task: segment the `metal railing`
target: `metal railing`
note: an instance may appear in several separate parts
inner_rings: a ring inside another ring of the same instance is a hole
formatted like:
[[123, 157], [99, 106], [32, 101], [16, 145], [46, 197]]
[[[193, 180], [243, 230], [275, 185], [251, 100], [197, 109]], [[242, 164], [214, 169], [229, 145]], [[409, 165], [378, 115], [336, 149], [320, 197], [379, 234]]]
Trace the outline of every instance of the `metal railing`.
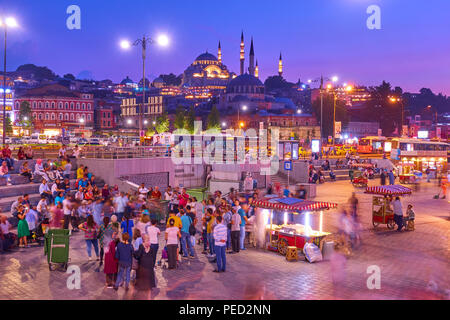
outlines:
[[125, 147], [97, 146], [83, 146], [81, 153], [81, 157], [95, 159], [116, 159], [139, 158], [147, 158], [166, 157], [170, 157], [171, 153], [170, 147], [164, 146], [147, 146]]

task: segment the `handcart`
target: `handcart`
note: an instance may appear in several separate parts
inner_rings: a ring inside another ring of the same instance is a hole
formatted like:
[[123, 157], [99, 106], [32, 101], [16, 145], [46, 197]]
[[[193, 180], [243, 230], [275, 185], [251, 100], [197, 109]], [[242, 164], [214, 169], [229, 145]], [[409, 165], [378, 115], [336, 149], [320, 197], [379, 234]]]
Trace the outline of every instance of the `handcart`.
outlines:
[[389, 229], [394, 229], [395, 226], [393, 209], [392, 211], [391, 206], [391, 202], [393, 201], [393, 197], [404, 195], [411, 194], [412, 190], [404, 186], [400, 185], [387, 185], [383, 186], [378, 186], [368, 187], [364, 193], [373, 194], [372, 209], [372, 221], [374, 228], [378, 227], [381, 224], [386, 224]]

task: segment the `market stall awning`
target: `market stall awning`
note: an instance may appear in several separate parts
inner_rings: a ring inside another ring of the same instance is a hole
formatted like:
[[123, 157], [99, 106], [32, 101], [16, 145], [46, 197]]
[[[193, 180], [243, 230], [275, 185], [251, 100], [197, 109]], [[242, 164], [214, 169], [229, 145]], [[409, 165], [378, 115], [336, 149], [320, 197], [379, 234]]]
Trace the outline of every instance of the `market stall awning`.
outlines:
[[351, 167], [362, 168], [372, 168], [373, 166], [373, 164], [369, 163], [354, 163], [350, 165]]
[[312, 201], [299, 199], [295, 198], [263, 198], [265, 199], [255, 201], [251, 204], [258, 208], [262, 208], [280, 210], [292, 211], [296, 212], [307, 211], [314, 211], [333, 208], [337, 207], [337, 203], [325, 202]]
[[401, 185], [386, 185], [382, 186], [377, 186], [367, 187], [365, 193], [371, 194], [388, 195], [393, 195], [397, 196], [398, 195], [402, 195], [411, 194], [412, 190], [411, 189]]

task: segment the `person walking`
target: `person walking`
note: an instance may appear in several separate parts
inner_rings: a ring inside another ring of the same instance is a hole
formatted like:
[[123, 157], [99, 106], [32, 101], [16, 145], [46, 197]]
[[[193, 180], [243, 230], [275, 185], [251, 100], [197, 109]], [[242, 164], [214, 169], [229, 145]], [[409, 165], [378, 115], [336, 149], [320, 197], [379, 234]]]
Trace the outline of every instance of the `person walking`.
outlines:
[[138, 281], [136, 283], [136, 288], [139, 290], [148, 290], [156, 287], [154, 270], [155, 262], [152, 251], [150, 241], [148, 235], [144, 235], [143, 239], [143, 243], [140, 244], [137, 250], [134, 251], [134, 257], [138, 262], [138, 267], [136, 272]]
[[85, 232], [85, 238], [87, 249], [88, 256], [88, 260], [91, 261], [92, 260], [91, 255], [92, 246], [94, 247], [94, 251], [96, 255], [98, 261], [100, 260], [99, 256], [98, 241], [97, 237], [99, 228], [97, 224], [95, 223], [93, 218], [91, 214], [90, 216], [87, 217], [87, 221], [83, 223], [78, 226], [79, 229]]
[[403, 214], [402, 205], [399, 197], [396, 197], [395, 201], [393, 203], [394, 220], [398, 227], [397, 231], [401, 231], [403, 227]]
[[395, 176], [392, 169], [391, 169], [388, 174], [389, 182], [390, 185], [394, 185], [395, 183]]
[[118, 266], [118, 261], [115, 257], [116, 246], [120, 240], [114, 236], [117, 234], [115, 232], [112, 238], [107, 247], [105, 247], [105, 251], [104, 260], [105, 262], [104, 267], [104, 271], [106, 280], [106, 284], [107, 288], [113, 288], [117, 278]]
[[215, 243], [215, 251], [216, 255], [217, 269], [213, 270], [213, 272], [226, 272], [226, 252], [227, 232], [227, 228], [222, 222], [222, 218], [220, 215], [216, 217], [217, 224], [214, 228], [213, 235]]
[[103, 219], [103, 223], [100, 227], [98, 237], [99, 242], [100, 246], [100, 260], [99, 267], [102, 266], [103, 262], [103, 258], [105, 253], [105, 249], [109, 246], [109, 244], [113, 239], [114, 230], [111, 223], [110, 222], [110, 218], [108, 217], [104, 217]]
[[127, 232], [122, 234], [122, 241], [117, 244], [116, 248], [115, 257], [118, 261], [118, 273], [115, 285], [113, 290], [118, 290], [119, 284], [120, 286], [124, 280], [125, 282], [125, 290], [129, 289], [130, 278], [132, 262], [133, 248], [129, 242], [130, 236]]
[[385, 169], [382, 169], [380, 176], [380, 185], [386, 185], [386, 173]]
[[181, 234], [178, 227], [175, 226], [175, 220], [173, 219], [169, 219], [169, 227], [166, 229], [165, 234], [165, 238], [167, 243], [168, 265], [168, 269], [175, 269], [177, 265], [177, 257], [178, 243], [178, 239], [181, 238]]
[[231, 234], [232, 252], [234, 253], [238, 253], [240, 248], [239, 240], [240, 238], [240, 231], [241, 217], [238, 213], [237, 211], [237, 207], [232, 207], [232, 212], [233, 212], [232, 216], [231, 225]]

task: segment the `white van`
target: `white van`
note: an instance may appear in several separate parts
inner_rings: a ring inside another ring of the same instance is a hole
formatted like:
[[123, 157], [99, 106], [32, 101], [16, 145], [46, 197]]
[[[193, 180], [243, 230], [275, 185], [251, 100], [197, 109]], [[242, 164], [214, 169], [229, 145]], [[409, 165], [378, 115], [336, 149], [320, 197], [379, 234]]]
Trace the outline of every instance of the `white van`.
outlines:
[[29, 141], [30, 144], [38, 144], [39, 142], [39, 135], [38, 133], [35, 133], [31, 134]]

